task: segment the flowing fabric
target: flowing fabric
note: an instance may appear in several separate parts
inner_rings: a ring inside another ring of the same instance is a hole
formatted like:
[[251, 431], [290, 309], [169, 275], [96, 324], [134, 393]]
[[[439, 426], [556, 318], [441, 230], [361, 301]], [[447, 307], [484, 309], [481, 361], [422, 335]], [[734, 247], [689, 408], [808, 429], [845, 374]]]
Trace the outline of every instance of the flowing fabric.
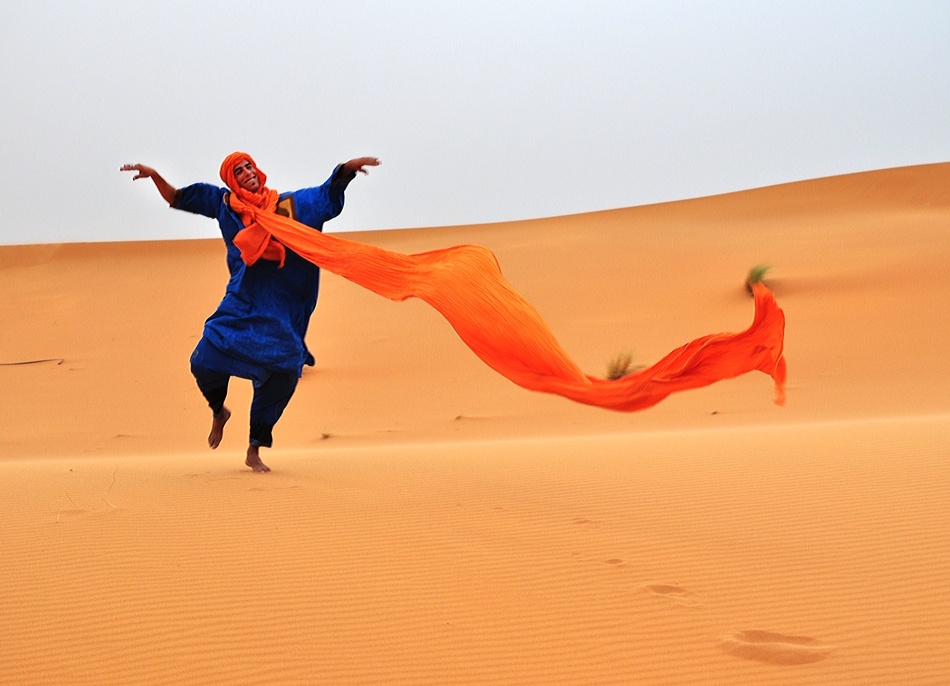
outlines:
[[581, 403], [621, 411], [634, 411], [651, 407], [674, 392], [697, 388], [757, 370], [770, 375], [775, 382], [777, 404], [785, 404], [786, 365], [783, 355], [784, 315], [771, 292], [761, 282], [753, 286], [755, 309], [753, 323], [744, 332], [707, 335], [672, 351], [653, 366], [613, 381], [585, 375], [560, 346], [536, 309], [505, 281], [495, 256], [483, 246], [463, 245], [411, 255], [402, 254], [315, 231], [288, 218], [268, 211], [266, 201], [259, 205], [244, 198], [240, 210], [245, 227], [234, 240], [248, 265], [275, 249], [270, 245], [277, 241], [318, 266], [389, 299], [399, 301], [415, 297], [431, 305], [450, 323], [464, 343], [488, 366], [523, 388], [555, 394]]
[[[280, 268], [284, 266], [286, 253], [283, 245], [271, 237], [268, 231], [257, 225], [257, 217], [270, 215], [275, 212], [279, 198], [278, 191], [265, 187], [267, 175], [258, 168], [249, 154], [242, 152], [235, 152], [225, 158], [220, 169], [220, 176], [232, 193], [229, 200], [231, 208], [240, 216], [245, 229], [239, 232], [242, 258], [246, 264], [251, 265], [259, 259], [278, 261]], [[234, 173], [235, 166], [246, 159], [255, 167], [260, 183], [260, 189], [256, 194], [241, 187], [238, 183]]]

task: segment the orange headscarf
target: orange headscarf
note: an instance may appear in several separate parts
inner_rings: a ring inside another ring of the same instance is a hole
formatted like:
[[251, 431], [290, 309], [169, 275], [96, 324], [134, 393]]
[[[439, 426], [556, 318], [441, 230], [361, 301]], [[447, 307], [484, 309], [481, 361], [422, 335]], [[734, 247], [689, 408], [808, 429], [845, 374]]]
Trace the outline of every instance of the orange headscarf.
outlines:
[[[280, 194], [275, 190], [266, 187], [266, 174], [258, 168], [252, 157], [247, 153], [238, 151], [226, 156], [220, 168], [220, 176], [222, 180], [231, 191], [229, 202], [231, 208], [239, 214], [244, 227], [235, 237], [234, 243], [239, 249], [245, 263], [249, 265], [261, 259], [278, 261], [281, 268], [284, 264], [286, 253], [284, 246], [259, 224], [259, 216], [274, 214]], [[257, 170], [261, 189], [253, 193], [241, 187], [234, 174], [234, 167], [246, 160]]]
[[407, 255], [317, 231], [273, 211], [278, 194], [263, 187], [256, 195], [240, 189], [233, 176], [233, 166], [245, 159], [254, 162], [246, 153], [234, 153], [222, 164], [222, 178], [232, 190], [231, 204], [241, 215], [246, 226], [235, 240], [247, 265], [285, 246], [310, 262], [395, 302], [417, 297], [436, 309], [456, 331], [463, 342], [487, 365], [516, 384], [527, 389], [556, 394], [580, 403], [621, 411], [635, 411], [651, 407], [674, 392], [697, 388], [756, 370], [773, 377], [777, 404], [785, 404], [786, 365], [783, 353], [785, 318], [772, 293], [761, 283], [754, 284], [754, 315], [752, 323], [745, 331], [704, 336], [674, 350], [651, 367], [613, 381], [586, 375], [563, 350], [537, 310], [506, 282], [495, 256], [483, 246], [464, 245]]

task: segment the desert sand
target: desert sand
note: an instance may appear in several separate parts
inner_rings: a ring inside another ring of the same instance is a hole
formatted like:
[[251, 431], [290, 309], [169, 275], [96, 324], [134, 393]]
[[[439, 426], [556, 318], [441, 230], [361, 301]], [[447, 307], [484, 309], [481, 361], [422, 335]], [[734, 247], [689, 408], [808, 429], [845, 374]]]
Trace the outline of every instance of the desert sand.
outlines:
[[259, 475], [243, 467], [249, 386], [236, 380], [228, 403], [234, 414], [218, 451], [205, 445], [210, 415], [188, 371], [188, 356], [224, 290], [226, 271], [221, 240], [0, 246], [0, 684], [948, 684], [950, 671], [950, 163], [839, 176], [666, 204], [501, 224], [360, 233], [348, 237], [407, 253], [471, 242], [494, 250], [509, 281], [540, 311], [566, 350], [590, 374], [605, 375], [607, 361], [626, 350], [642, 365], [703, 334], [743, 330], [752, 319], [752, 301], [742, 287], [750, 266], [770, 264], [766, 279], [787, 316], [788, 405], [775, 406], [771, 379], [758, 372], [671, 397], [643, 413], [615, 413], [520, 389], [482, 364], [436, 313], [420, 302], [391, 303], [326, 272], [308, 340], [318, 364], [307, 371], [264, 459], [275, 471]]

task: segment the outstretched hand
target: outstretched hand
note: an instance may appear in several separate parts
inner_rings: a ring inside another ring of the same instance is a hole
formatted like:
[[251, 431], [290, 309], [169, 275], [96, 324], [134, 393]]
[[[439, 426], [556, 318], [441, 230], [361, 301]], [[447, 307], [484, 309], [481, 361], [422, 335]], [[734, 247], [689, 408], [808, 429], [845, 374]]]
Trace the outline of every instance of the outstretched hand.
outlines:
[[380, 165], [380, 160], [375, 157], [361, 157], [350, 160], [344, 164], [345, 170], [349, 172], [359, 172], [364, 174], [368, 174], [368, 170], [363, 167], [371, 166], [374, 167]]
[[175, 202], [177, 194], [177, 190], [172, 186], [154, 169], [148, 166], [140, 164], [124, 164], [119, 171], [133, 171], [137, 172], [132, 178], [136, 180], [144, 178], [151, 178], [159, 192], [165, 201], [171, 205]]
[[138, 173], [131, 179], [136, 180], [144, 178], [153, 178], [157, 173], [153, 168], [140, 164], [126, 164], [120, 167], [120, 171], [135, 171]]

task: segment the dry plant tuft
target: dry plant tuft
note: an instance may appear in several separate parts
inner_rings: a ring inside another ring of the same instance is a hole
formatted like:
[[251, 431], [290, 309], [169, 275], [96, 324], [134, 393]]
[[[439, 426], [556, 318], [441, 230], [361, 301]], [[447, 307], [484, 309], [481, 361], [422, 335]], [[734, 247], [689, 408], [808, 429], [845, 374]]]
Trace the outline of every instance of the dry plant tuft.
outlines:
[[764, 264], [760, 264], [753, 267], [748, 271], [745, 283], [745, 288], [747, 292], [751, 294], [753, 292], [752, 285], [763, 281], [765, 276], [771, 270], [771, 265]]
[[618, 354], [607, 363], [607, 378], [611, 380], [618, 380], [628, 375], [634, 370], [632, 353], [626, 351]]

